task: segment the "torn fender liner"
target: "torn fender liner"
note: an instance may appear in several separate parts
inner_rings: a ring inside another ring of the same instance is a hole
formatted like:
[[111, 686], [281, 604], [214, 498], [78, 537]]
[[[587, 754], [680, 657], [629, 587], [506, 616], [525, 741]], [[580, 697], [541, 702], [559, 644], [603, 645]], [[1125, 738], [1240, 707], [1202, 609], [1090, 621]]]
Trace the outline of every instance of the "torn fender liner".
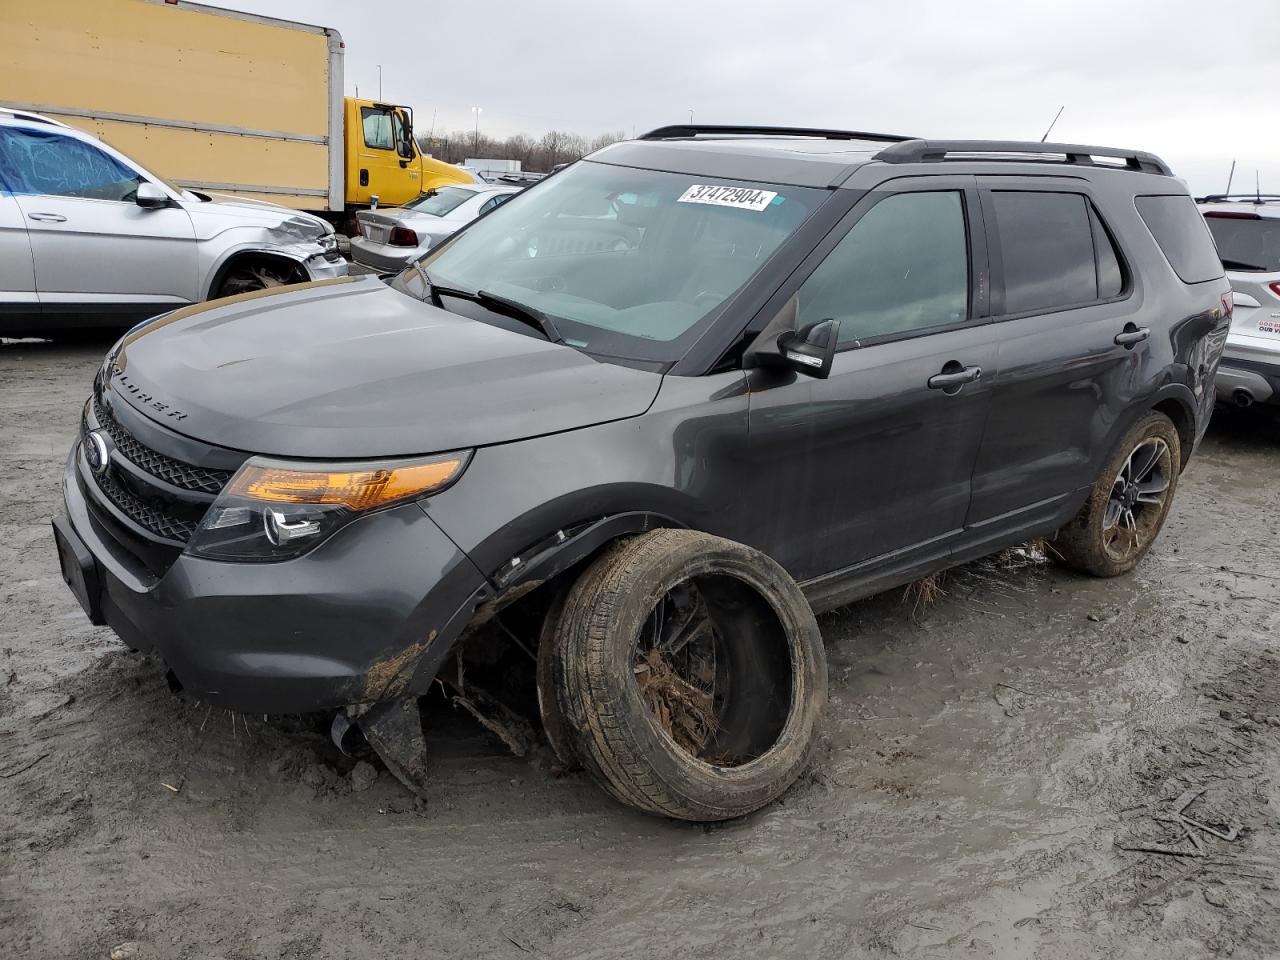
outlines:
[[358, 723], [366, 739], [392, 774], [416, 795], [425, 800], [427, 783], [427, 756], [418, 698], [407, 697], [397, 700], [377, 703], [359, 716]]
[[369, 701], [380, 701], [394, 698], [403, 694], [414, 673], [419, 661], [438, 635], [438, 631], [432, 630], [425, 641], [412, 644], [396, 655], [375, 662], [367, 671], [362, 699]]

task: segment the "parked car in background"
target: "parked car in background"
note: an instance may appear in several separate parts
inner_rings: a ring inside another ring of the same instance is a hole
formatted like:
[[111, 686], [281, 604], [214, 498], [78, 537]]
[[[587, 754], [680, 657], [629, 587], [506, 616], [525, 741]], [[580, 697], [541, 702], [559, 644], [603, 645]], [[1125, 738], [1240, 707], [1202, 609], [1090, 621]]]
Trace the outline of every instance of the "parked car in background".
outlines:
[[357, 214], [358, 235], [351, 239], [351, 256], [356, 262], [382, 272], [398, 272], [427, 253], [431, 248], [467, 224], [505, 202], [522, 189], [518, 186], [479, 183], [472, 185], [452, 185], [429, 191], [399, 208], [364, 211]]
[[190, 303], [284, 284], [344, 276], [349, 268], [338, 252], [333, 228], [319, 217], [267, 203], [191, 191], [172, 184], [90, 135], [35, 113], [0, 110], [0, 333], [36, 335], [73, 327], [123, 326]]
[[1200, 199], [1199, 207], [1215, 240], [1233, 290], [1235, 309], [1231, 328], [1217, 378], [1218, 400], [1240, 406], [1263, 403], [1280, 405], [1280, 195], [1254, 195], [1214, 195]]

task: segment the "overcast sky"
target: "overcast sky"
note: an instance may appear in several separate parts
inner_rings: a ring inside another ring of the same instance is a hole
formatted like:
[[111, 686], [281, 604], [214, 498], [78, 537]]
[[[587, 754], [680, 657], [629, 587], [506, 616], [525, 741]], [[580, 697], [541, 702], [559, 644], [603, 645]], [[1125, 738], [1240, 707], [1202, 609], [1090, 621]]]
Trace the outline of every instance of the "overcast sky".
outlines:
[[1071, 2], [927, 0], [792, 0], [788, 3], [747, 0], [625, 0], [438, 3], [412, 0], [220, 0], [224, 6], [337, 28], [347, 42], [346, 92], [376, 97], [381, 63], [383, 98], [413, 106], [419, 133], [446, 131], [473, 128], [472, 106], [481, 106], [481, 131], [499, 135], [559, 128], [589, 135], [611, 130], [640, 131], [676, 121], [739, 122], [855, 128], [931, 137], [1040, 139], [1059, 106], [1066, 106], [1051, 139], [1154, 150], [1199, 193], [1224, 190], [1232, 158], [1238, 161], [1233, 190], [1253, 189], [1255, 167], [1261, 169], [1262, 190], [1280, 193], [1280, 54], [1280, 0], [1075, 0]]

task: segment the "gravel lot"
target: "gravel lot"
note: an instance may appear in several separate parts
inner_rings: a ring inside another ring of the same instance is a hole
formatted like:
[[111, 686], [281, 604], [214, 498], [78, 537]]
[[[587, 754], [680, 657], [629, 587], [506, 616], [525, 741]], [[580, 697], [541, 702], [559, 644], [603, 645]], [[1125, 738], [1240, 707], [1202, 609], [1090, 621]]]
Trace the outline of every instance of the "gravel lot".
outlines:
[[[938, 602], [913, 608], [899, 590], [823, 618], [831, 666], [831, 701], [817, 762], [782, 802], [740, 822], [703, 828], [652, 820], [615, 805], [581, 774], [555, 778], [546, 753], [517, 761], [475, 724], [441, 702], [433, 707], [434, 796], [419, 805], [384, 771], [374, 778], [331, 748], [322, 719], [232, 716], [171, 695], [156, 665], [89, 624], [59, 578], [47, 520], [59, 507], [59, 478], [104, 341], [82, 344], [0, 343], [0, 942], [12, 958], [101, 958], [126, 941], [137, 958], [668, 957], [1262, 958], [1280, 956], [1280, 512], [1280, 422], [1262, 415], [1221, 414], [1183, 482], [1166, 533], [1133, 577], [1089, 581], [1048, 564], [986, 561], [949, 574]], [[1235, 839], [1225, 840], [1173, 816], [1189, 796], [1185, 817]]]

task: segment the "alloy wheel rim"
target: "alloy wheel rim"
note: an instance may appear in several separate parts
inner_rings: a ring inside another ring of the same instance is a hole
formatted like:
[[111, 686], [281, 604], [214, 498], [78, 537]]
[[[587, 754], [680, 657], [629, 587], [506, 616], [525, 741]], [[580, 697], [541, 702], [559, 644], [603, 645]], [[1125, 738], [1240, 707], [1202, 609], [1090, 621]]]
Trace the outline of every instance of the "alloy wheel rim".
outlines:
[[1154, 537], [1167, 506], [1167, 497], [1172, 475], [1172, 460], [1170, 448], [1162, 438], [1152, 437], [1142, 441], [1132, 450], [1112, 484], [1102, 522], [1102, 543], [1107, 554], [1117, 561], [1126, 561], [1147, 546]]
[[683, 752], [702, 760], [719, 729], [719, 720], [727, 685], [718, 632], [696, 584], [686, 581], [675, 586], [660, 598], [646, 621], [633, 656], [633, 672], [645, 706], [663, 731]]

